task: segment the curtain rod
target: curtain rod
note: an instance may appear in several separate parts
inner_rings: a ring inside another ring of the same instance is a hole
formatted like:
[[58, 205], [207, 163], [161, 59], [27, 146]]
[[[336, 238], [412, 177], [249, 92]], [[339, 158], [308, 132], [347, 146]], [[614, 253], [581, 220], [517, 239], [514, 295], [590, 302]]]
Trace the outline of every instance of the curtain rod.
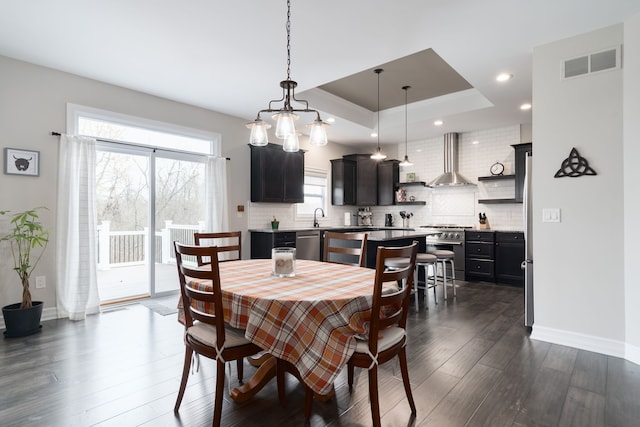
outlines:
[[[97, 140], [95, 141], [109, 143], [118, 144], [126, 146], [135, 147], [152, 148], [155, 153], [156, 148], [144, 145], [131, 143], [112, 140], [97, 138], [93, 138]], [[179, 150], [164, 148], [157, 148], [160, 150], [177, 153], [184, 154], [191, 154], [189, 155], [198, 154], [203, 154], [201, 153], [197, 153]], [[59, 132], [53, 131], [51, 133], [52, 136], [59, 136], [63, 135]], [[225, 157], [226, 160], [232, 160], [228, 157]]]

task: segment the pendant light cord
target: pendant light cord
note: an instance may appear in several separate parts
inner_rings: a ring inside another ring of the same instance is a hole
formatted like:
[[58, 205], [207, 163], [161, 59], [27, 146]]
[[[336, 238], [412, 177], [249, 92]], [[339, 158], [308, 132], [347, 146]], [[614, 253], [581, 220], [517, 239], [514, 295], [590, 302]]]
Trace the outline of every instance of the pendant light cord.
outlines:
[[377, 133], [377, 152], [379, 153], [381, 152], [380, 147], [380, 75], [383, 71], [383, 69], [379, 68], [380, 69], [375, 69], [374, 72], [378, 75], [377, 84], [377, 128], [378, 126]]
[[408, 94], [408, 90], [411, 86], [405, 86], [402, 88], [405, 92], [405, 159], [408, 155], [407, 142], [408, 127], [407, 122], [407, 114]]

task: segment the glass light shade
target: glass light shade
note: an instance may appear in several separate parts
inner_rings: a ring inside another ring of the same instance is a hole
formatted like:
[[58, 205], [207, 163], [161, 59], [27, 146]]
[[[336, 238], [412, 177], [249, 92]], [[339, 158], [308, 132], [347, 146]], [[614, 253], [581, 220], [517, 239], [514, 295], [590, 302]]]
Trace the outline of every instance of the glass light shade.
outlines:
[[256, 119], [255, 121], [246, 125], [247, 127], [251, 129], [250, 140], [250, 144], [256, 146], [264, 146], [268, 144], [268, 131], [271, 127], [271, 125], [265, 122], [260, 119]]
[[299, 140], [298, 136], [295, 132], [293, 135], [291, 135], [285, 139], [284, 138], [283, 146], [283, 150], [287, 152], [295, 152], [299, 151]]
[[405, 166], [412, 166], [413, 164], [413, 163], [409, 161], [409, 159], [407, 155], [406, 156], [405, 154], [404, 159], [399, 165], [404, 167]]
[[295, 135], [296, 131], [294, 121], [298, 119], [298, 117], [296, 114], [285, 112], [281, 112], [274, 115], [273, 119], [277, 121], [276, 126], [275, 136], [279, 139], [287, 139], [291, 135]]
[[386, 158], [387, 156], [381, 152], [380, 148], [378, 148], [370, 157], [375, 160], [382, 160]]
[[308, 125], [311, 129], [310, 128], [309, 140], [310, 144], [316, 146], [323, 146], [327, 144], [327, 136], [326, 132], [325, 127], [326, 126], [322, 120], [315, 120], [312, 124]]

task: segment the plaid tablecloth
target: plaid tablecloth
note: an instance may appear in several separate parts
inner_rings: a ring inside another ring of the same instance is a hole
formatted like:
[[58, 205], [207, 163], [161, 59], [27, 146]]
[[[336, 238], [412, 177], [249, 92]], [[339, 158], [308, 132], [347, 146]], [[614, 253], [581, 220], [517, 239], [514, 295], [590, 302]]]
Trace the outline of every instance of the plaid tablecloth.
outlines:
[[[355, 336], [365, 332], [364, 326], [370, 315], [375, 270], [365, 268], [322, 262], [303, 260], [296, 261], [296, 277], [280, 278], [271, 276], [271, 260], [245, 260], [220, 263], [220, 274], [223, 297], [224, 318], [232, 327], [245, 329], [247, 338], [276, 357], [289, 361], [297, 368], [306, 384], [316, 393], [325, 394], [329, 392], [336, 377], [352, 355], [356, 347]], [[199, 283], [206, 290], [207, 281]]]

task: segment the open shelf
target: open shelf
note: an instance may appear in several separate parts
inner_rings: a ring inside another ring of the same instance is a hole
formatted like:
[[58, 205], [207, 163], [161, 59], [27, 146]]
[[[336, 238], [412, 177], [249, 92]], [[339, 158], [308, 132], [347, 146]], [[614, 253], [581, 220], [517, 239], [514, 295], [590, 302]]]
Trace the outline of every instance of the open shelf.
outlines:
[[478, 181], [487, 181], [502, 180], [515, 179], [515, 174], [511, 174], [509, 175], [502, 175], [484, 176], [478, 177]]
[[412, 201], [402, 202], [397, 202], [396, 200], [395, 204], [398, 205], [426, 205], [426, 202], [424, 201], [416, 201], [410, 202]]
[[426, 182], [422, 181], [412, 181], [410, 182], [400, 182], [396, 184], [396, 187], [409, 186], [426, 186], [427, 184]]
[[514, 198], [511, 198], [507, 199], [479, 199], [478, 202], [480, 204], [501, 204], [518, 203], [522, 203], [522, 201], [519, 201]]

